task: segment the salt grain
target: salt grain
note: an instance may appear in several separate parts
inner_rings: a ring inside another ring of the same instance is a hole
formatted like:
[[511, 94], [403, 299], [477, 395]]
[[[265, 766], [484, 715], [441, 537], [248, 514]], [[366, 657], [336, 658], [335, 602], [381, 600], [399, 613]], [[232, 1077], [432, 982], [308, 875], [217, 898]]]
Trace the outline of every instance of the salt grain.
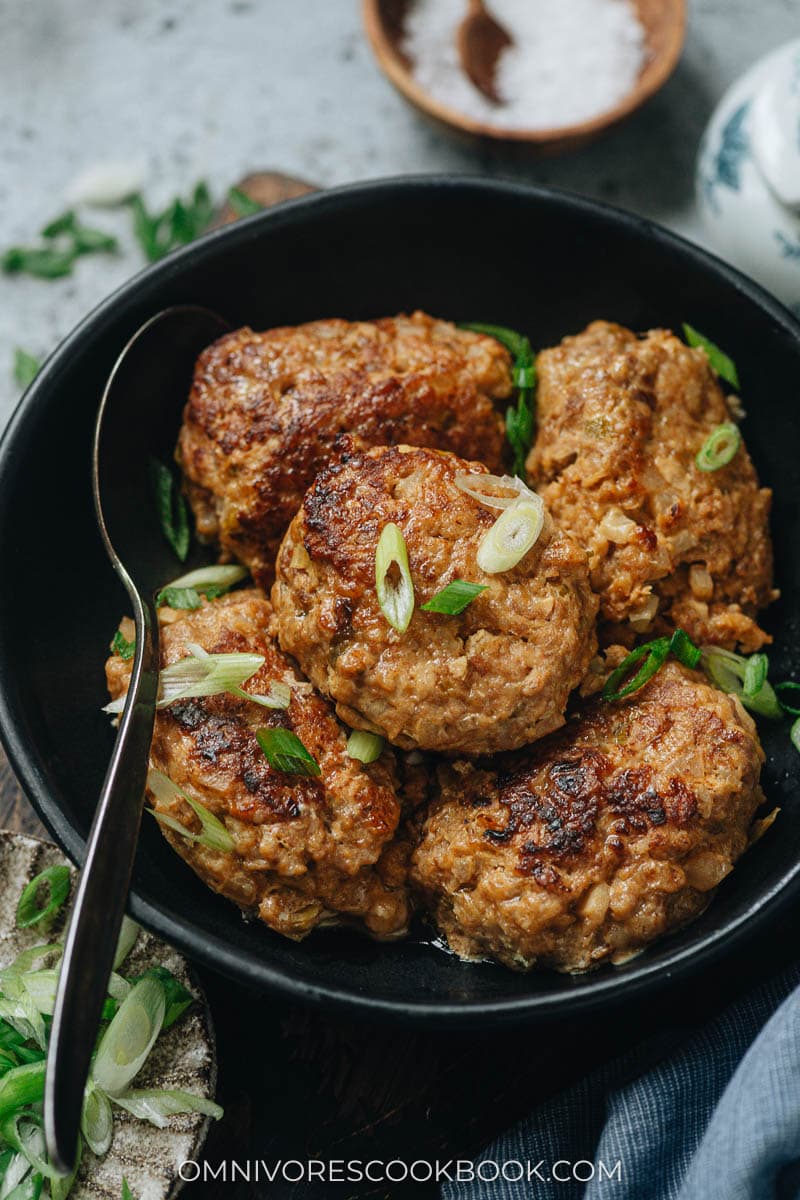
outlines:
[[645, 32], [630, 0], [490, 0], [489, 11], [512, 36], [515, 44], [500, 55], [495, 82], [503, 104], [493, 105], [475, 88], [464, 73], [459, 58], [456, 39], [458, 27], [467, 12], [466, 0], [413, 0], [406, 19], [404, 49], [413, 64], [413, 74], [422, 88], [440, 103], [478, 121], [502, 129], [554, 129], [584, 122], [611, 110], [633, 89], [646, 59]]

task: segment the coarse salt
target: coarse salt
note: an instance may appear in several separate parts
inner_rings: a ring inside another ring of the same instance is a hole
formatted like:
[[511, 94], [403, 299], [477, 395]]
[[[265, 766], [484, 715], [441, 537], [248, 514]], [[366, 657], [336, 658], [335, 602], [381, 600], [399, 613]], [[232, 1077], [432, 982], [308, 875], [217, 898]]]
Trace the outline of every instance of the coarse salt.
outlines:
[[493, 105], [472, 84], [462, 69], [457, 46], [457, 30], [468, 9], [466, 0], [412, 0], [406, 19], [403, 48], [411, 61], [415, 79], [429, 95], [447, 107], [497, 129], [550, 130], [585, 122], [614, 108], [633, 89], [647, 57], [645, 31], [630, 0], [489, 0], [488, 10], [511, 35], [515, 44], [502, 52], [497, 63], [496, 85], [503, 104]]

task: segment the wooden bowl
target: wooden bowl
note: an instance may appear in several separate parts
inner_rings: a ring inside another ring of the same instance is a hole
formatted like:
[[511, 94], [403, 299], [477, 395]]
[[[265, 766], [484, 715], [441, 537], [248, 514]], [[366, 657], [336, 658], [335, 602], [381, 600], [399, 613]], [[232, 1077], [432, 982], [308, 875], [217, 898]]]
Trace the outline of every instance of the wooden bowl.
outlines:
[[551, 129], [506, 129], [494, 127], [441, 104], [420, 87], [412, 72], [412, 65], [402, 46], [403, 28], [406, 11], [413, 0], [363, 0], [363, 18], [366, 32], [379, 66], [404, 97], [423, 114], [450, 132], [464, 136], [471, 140], [488, 140], [526, 146], [539, 153], [559, 154], [584, 145], [627, 118], [663, 86], [677, 65], [684, 44], [686, 25], [686, 0], [633, 0], [646, 34], [647, 58], [635, 86], [629, 94], [613, 108], [588, 121]]

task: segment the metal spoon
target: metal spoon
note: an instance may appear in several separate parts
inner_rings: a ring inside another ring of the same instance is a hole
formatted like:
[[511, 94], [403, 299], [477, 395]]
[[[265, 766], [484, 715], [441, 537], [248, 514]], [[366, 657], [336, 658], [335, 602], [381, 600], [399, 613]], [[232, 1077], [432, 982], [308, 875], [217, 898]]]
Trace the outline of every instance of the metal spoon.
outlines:
[[154, 596], [157, 589], [178, 572], [176, 562], [160, 532], [150, 486], [150, 458], [172, 461], [182, 402], [188, 394], [194, 363], [201, 350], [231, 327], [221, 317], [205, 309], [187, 306], [167, 309], [145, 323], [129, 341], [112, 370], [98, 411], [93, 450], [93, 492], [100, 533], [113, 566], [127, 591], [136, 624], [136, 647], [126, 704], [93, 821], [64, 946], [46, 1067], [44, 1117], [47, 1152], [55, 1168], [69, 1174], [76, 1160], [83, 1095], [130, 884], [141, 817], [158, 686], [159, 642]]
[[489, 13], [483, 0], [469, 0], [469, 9], [457, 32], [457, 43], [463, 69], [473, 84], [487, 99], [496, 104], [502, 103], [502, 98], [496, 89], [496, 74], [498, 59], [503, 50], [513, 45], [513, 39], [506, 29]]

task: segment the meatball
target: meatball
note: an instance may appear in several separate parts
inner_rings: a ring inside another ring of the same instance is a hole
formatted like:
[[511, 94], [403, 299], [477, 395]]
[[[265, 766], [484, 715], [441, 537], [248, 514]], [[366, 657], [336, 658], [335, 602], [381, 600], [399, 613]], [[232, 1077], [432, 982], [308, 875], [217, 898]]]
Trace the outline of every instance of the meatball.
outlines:
[[[281, 546], [272, 596], [281, 644], [321, 692], [335, 702], [338, 715], [351, 726], [380, 733], [400, 747], [479, 754], [518, 747], [562, 725], [569, 692], [580, 683], [596, 648], [594, 628], [597, 603], [589, 587], [585, 552], [548, 519], [538, 541], [516, 566], [501, 574], [487, 575], [477, 566], [476, 550], [498, 516], [468, 495], [454, 483], [458, 472], [486, 473], [482, 465], [423, 448], [390, 447], [349, 455], [322, 471], [310, 489]], [[417, 608], [405, 633], [395, 632], [381, 610], [376, 592], [376, 548], [383, 528], [396, 523], [405, 539]], [[424, 611], [421, 607], [455, 578], [486, 587], [459, 616]]]
[[600, 321], [539, 355], [538, 434], [526, 466], [552, 513], [589, 551], [592, 586], [601, 598], [601, 617], [612, 626], [603, 640], [631, 640], [637, 633], [682, 627], [697, 641], [753, 651], [769, 640], [756, 621], [757, 612], [778, 594], [772, 589], [772, 553], [768, 527], [771, 491], [761, 488], [746, 448], [742, 445], [729, 465], [712, 472], [699, 471], [694, 458], [716, 426], [731, 420], [731, 413], [704, 351], [688, 347], [667, 331], [656, 330], [641, 338], [619, 326]]
[[671, 662], [639, 693], [619, 703], [595, 701], [563, 731], [518, 754], [482, 767], [463, 762], [440, 768], [440, 795], [432, 805], [412, 860], [411, 877], [453, 951], [465, 959], [493, 958], [521, 971], [540, 964], [575, 973], [606, 961], [623, 962], [656, 938], [697, 916], [748, 844], [748, 830], [763, 797], [758, 782], [763, 754], [752, 722], [737, 698], [715, 690], [699, 675]]
[[[210, 653], [248, 652], [264, 656], [265, 664], [247, 683], [247, 691], [264, 695], [277, 680], [292, 686], [289, 709], [275, 711], [229, 694], [174, 702], [157, 713], [150, 763], [221, 819], [235, 844], [230, 852], [211, 849], [164, 826], [163, 834], [205, 883], [284, 935], [299, 940], [317, 926], [352, 922], [377, 938], [396, 938], [405, 932], [410, 914], [404, 876], [408, 849], [402, 840], [392, 843], [400, 815], [393, 754], [388, 750], [369, 767], [347, 756], [346, 733], [328, 704], [301, 680], [268, 631], [273, 615], [269, 604], [257, 590], [234, 592], [188, 613], [161, 609], [162, 666], [186, 657], [188, 644], [197, 644]], [[321, 778], [307, 778], [273, 769], [259, 747], [255, 732], [262, 727], [292, 729], [321, 766]], [[166, 802], [151, 795], [153, 806], [196, 833], [201, 825], [191, 809], [180, 797]], [[107, 664], [108, 688], [114, 698], [127, 690], [131, 664], [114, 655]]]
[[510, 355], [495, 340], [419, 313], [374, 321], [325, 320], [258, 333], [244, 327], [212, 344], [199, 358], [179, 440], [178, 453], [201, 538], [217, 542], [225, 553], [249, 565], [256, 581], [266, 588], [272, 582], [275, 555], [282, 536], [319, 469], [337, 455], [337, 437], [348, 431], [368, 445], [404, 443], [435, 447], [485, 461], [492, 470], [502, 463], [505, 427], [492, 401], [510, 395]]

